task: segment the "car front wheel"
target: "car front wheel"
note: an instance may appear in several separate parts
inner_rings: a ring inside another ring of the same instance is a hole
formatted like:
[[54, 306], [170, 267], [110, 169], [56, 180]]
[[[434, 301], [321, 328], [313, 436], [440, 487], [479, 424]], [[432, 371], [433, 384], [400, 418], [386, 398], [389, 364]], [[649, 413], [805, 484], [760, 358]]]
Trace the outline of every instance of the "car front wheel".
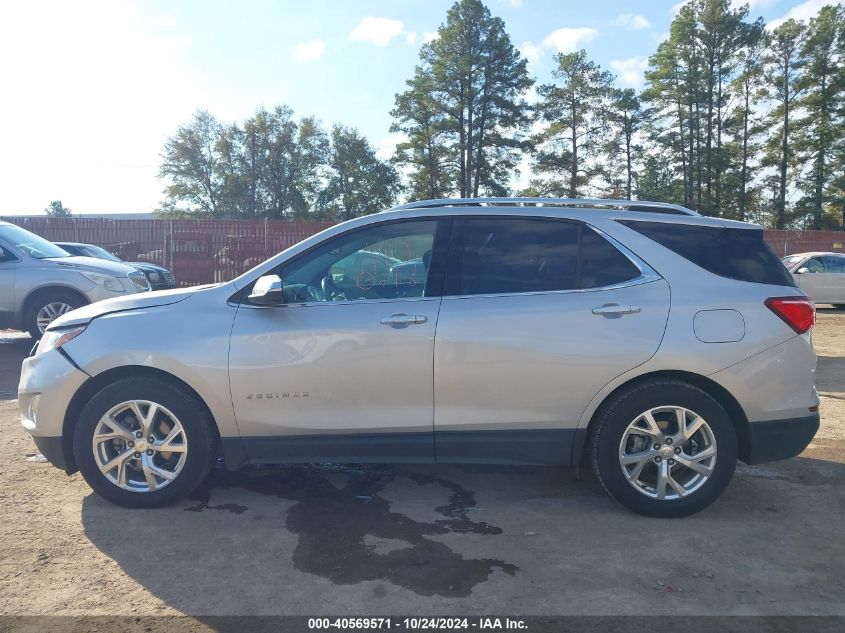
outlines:
[[720, 496], [731, 480], [737, 462], [737, 443], [735, 430], [725, 409], [712, 396], [695, 386], [677, 380], [656, 380], [637, 385], [620, 393], [604, 407], [595, 424], [591, 445], [594, 468], [598, 478], [608, 493], [621, 504], [638, 513], [656, 517], [677, 517], [690, 515], [707, 507]]
[[84, 406], [74, 432], [74, 454], [80, 471], [87, 482], [97, 493], [111, 502], [127, 507], [159, 507], [170, 503], [190, 493], [207, 475], [215, 455], [216, 437], [201, 405], [193, 395], [167, 381], [151, 378], [125, 378], [103, 388]]

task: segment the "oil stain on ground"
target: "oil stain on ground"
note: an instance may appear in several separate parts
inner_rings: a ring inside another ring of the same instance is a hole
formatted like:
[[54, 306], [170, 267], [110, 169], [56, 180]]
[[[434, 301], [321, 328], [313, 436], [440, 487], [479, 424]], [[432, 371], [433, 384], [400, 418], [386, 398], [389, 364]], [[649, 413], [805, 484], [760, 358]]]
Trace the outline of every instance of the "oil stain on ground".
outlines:
[[[519, 568], [500, 559], [478, 559], [466, 558], [446, 545], [428, 537], [452, 533], [492, 535], [502, 534], [501, 528], [469, 518], [468, 511], [476, 505], [474, 494], [456, 483], [428, 475], [410, 472], [383, 465], [349, 467], [327, 466], [289, 466], [271, 470], [230, 473], [218, 471], [190, 497], [199, 504], [186, 508], [190, 511], [227, 510], [240, 514], [246, 508], [233, 504], [211, 505], [211, 489], [237, 487], [295, 502], [287, 512], [286, 528], [300, 537], [292, 558], [296, 569], [326, 578], [337, 584], [352, 584], [374, 580], [385, 580], [424, 596], [464, 597], [469, 595], [475, 585], [486, 581], [495, 568], [513, 576]], [[392, 511], [389, 503], [378, 494], [390, 483], [401, 476], [419, 485], [439, 485], [449, 492], [448, 501], [434, 509], [445, 518], [429, 522], [421, 522]], [[347, 482], [341, 488], [329, 479], [339, 473], [347, 476]]]

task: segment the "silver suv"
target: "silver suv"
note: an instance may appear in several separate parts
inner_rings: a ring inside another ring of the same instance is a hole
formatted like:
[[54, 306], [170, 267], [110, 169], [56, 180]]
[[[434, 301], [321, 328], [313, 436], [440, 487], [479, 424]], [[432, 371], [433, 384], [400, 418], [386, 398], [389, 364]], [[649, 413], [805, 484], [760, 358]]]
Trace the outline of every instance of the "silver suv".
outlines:
[[791, 457], [805, 449], [819, 427], [818, 400], [814, 385], [815, 356], [809, 336], [816, 309], [766, 244], [758, 226], [704, 217], [675, 205], [613, 200], [473, 199], [416, 202], [335, 226], [283, 252], [229, 283], [109, 300], [66, 314], [52, 324], [33, 355], [24, 361], [19, 391], [22, 421], [47, 459], [69, 472], [79, 469], [92, 488], [111, 502], [132, 507], [160, 506], [192, 492], [218, 460], [229, 470], [251, 465], [305, 462], [400, 462], [574, 465], [590, 462], [609, 495], [634, 511], [653, 516], [686, 516], [711, 504], [729, 484], [738, 458], [750, 464]]
[[35, 340], [41, 338], [47, 326], [56, 318], [74, 309], [96, 301], [149, 290], [150, 286], [143, 273], [130, 266], [87, 257], [75, 257], [54, 244], [16, 225], [0, 221], [0, 326], [28, 331]]

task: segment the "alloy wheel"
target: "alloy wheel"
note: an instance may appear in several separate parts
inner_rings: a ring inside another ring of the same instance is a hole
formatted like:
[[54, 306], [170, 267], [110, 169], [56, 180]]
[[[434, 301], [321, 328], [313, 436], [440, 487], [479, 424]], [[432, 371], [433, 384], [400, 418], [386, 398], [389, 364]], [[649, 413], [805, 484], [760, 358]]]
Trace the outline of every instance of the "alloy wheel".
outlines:
[[72, 306], [62, 301], [53, 301], [41, 307], [36, 316], [36, 324], [41, 334], [43, 334], [50, 323], [60, 316], [75, 309]]
[[112, 407], [99, 421], [94, 431], [92, 445], [96, 465], [107, 480], [122, 489], [134, 492], [151, 492], [165, 487], [177, 478], [185, 464], [188, 448], [186, 432], [176, 416], [160, 404], [144, 400], [130, 400]]
[[619, 447], [619, 464], [628, 483], [641, 493], [651, 498], [662, 500], [674, 500], [689, 496], [704, 485], [713, 473], [717, 454], [717, 448], [714, 434], [708, 423], [695, 412], [680, 406], [662, 406], [649, 409], [636, 417], [625, 429]]

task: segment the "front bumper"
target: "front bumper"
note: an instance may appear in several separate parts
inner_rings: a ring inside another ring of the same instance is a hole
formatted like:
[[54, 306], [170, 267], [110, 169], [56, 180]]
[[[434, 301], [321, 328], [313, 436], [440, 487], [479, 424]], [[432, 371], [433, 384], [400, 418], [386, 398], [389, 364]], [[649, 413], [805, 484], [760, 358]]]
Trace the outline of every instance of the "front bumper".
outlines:
[[741, 459], [748, 464], [757, 464], [785, 459], [799, 455], [811, 442], [819, 428], [821, 416], [817, 413], [811, 416], [807, 417], [749, 423], [748, 428], [747, 455], [741, 455]]
[[22, 364], [18, 398], [22, 425], [32, 435], [39, 450], [52, 464], [64, 470], [68, 470], [67, 458], [63, 451], [62, 437], [65, 415], [69, 404], [74, 394], [88, 378], [88, 375], [73, 365], [60, 351], [54, 349], [47, 352], [26, 358]]

